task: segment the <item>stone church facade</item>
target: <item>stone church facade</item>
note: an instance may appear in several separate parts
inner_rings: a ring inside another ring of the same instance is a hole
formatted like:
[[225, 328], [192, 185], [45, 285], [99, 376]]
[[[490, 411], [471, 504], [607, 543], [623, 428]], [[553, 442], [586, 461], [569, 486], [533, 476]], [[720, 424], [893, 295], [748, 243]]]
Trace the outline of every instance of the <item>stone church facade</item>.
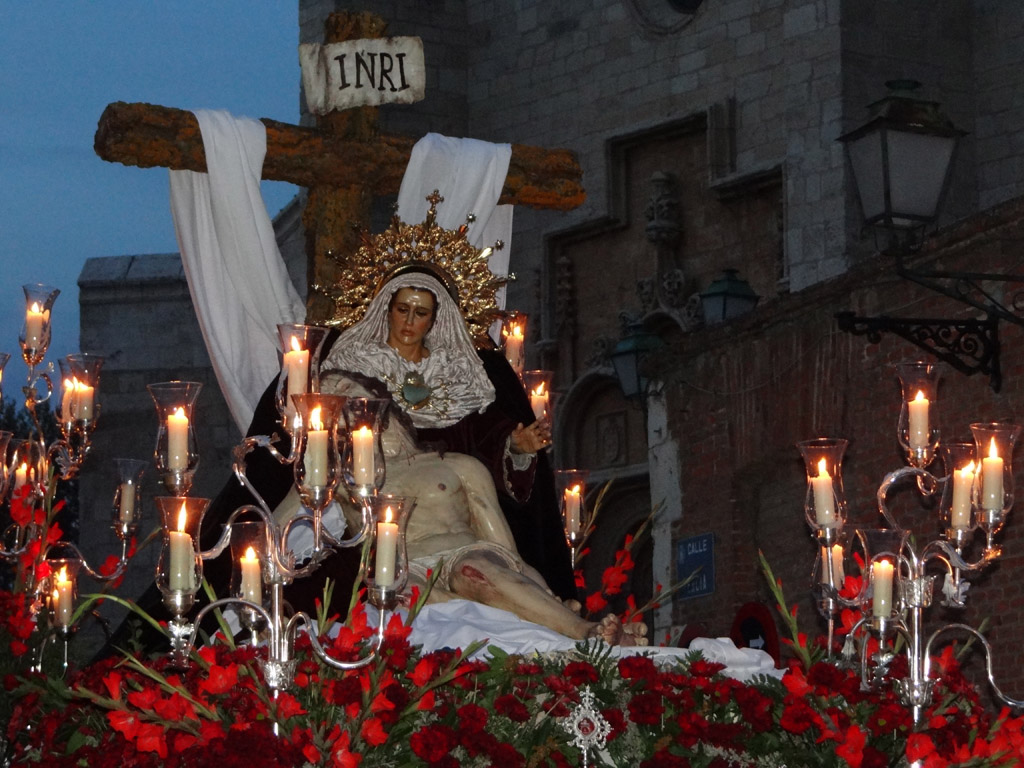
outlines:
[[[894, 433], [899, 400], [891, 363], [926, 355], [892, 336], [875, 345], [838, 329], [833, 314], [963, 317], [976, 311], [899, 278], [861, 231], [859, 208], [838, 136], [866, 120], [866, 105], [884, 96], [886, 80], [913, 78], [967, 135], [960, 149], [938, 231], [915, 257], [920, 265], [1011, 273], [1019, 261], [1024, 188], [1024, 16], [1013, 0], [703, 0], [691, 14], [668, 0], [603, 0], [551, 3], [528, 0], [379, 0], [370, 9], [389, 22], [388, 34], [422, 37], [428, 75], [424, 102], [380, 109], [381, 130], [415, 136], [428, 132], [574, 150], [582, 167], [587, 201], [571, 213], [516, 209], [509, 307], [529, 313], [528, 366], [555, 370], [558, 402], [555, 465], [590, 470], [592, 487], [611, 479], [590, 576], [620, 541], [655, 508], [653, 535], [642, 548], [634, 585], [638, 593], [679, 578], [681, 548], [691, 539], [712, 542], [714, 576], [708, 593], [666, 603], [652, 615], [657, 641], [685, 626], [701, 625], [711, 635], [728, 635], [736, 612], [747, 603], [770, 603], [756, 554], [765, 551], [810, 632], [821, 628], [807, 593], [815, 549], [802, 518], [804, 475], [795, 442], [824, 435], [850, 438], [846, 482], [854, 521], [875, 525], [874, 492], [883, 476], [902, 464]], [[1003, 387], [995, 393], [985, 378], [947, 371], [937, 409], [944, 435], [963, 435], [971, 419], [1024, 419], [1018, 326], [1002, 324]], [[997, 668], [1009, 691], [1024, 691], [1024, 664], [1013, 640], [1024, 628], [1024, 597], [1009, 574], [1020, 564], [1022, 535], [1011, 522], [1002, 536], [1007, 553], [971, 593], [970, 622], [992, 615]], [[643, 409], [623, 399], [607, 356], [622, 333], [621, 314], [645, 321], [666, 343], [652, 371], [657, 381]], [[192, 340], [182, 342], [180, 363], [148, 362], [143, 351], [122, 371], [114, 360], [105, 368], [104, 407], [121, 396], [135, 418], [151, 407], [141, 384], [196, 362], [195, 377], [206, 376]], [[736, 269], [761, 298], [756, 310], [733, 323], [707, 328], [693, 321], [692, 298], [728, 269]], [[106, 309], [119, 279], [101, 287], [90, 270], [129, 277], [131, 272], [87, 264], [82, 280], [83, 349], [104, 353], [117, 331]], [[301, 42], [321, 41], [325, 15], [367, 5], [327, 0], [300, 0], [298, 14]], [[215, 489], [226, 475], [230, 427], [224, 422], [201, 477]], [[136, 310], [155, 318], [161, 311], [142, 294]]]

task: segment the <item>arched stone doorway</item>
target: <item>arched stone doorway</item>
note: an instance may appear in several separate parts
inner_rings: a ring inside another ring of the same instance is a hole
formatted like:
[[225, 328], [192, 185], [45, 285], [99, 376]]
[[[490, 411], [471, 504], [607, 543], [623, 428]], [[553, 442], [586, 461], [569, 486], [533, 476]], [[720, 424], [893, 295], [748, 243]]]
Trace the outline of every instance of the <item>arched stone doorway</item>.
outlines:
[[[644, 413], [639, 407], [626, 401], [610, 368], [597, 368], [581, 376], [559, 402], [555, 439], [557, 467], [581, 469], [589, 471], [587, 495], [588, 509], [592, 509], [601, 495], [594, 532], [586, 544], [589, 552], [580, 564], [586, 583], [582, 597], [600, 589], [602, 572], [615, 562], [616, 552], [623, 547], [627, 536], [635, 536], [651, 512], [650, 487], [647, 464], [647, 441]], [[626, 609], [625, 595], [632, 593], [638, 606], [648, 601], [653, 592], [652, 575], [653, 548], [650, 525], [645, 533], [631, 550], [635, 566], [621, 594], [610, 602], [609, 611], [622, 612]]]

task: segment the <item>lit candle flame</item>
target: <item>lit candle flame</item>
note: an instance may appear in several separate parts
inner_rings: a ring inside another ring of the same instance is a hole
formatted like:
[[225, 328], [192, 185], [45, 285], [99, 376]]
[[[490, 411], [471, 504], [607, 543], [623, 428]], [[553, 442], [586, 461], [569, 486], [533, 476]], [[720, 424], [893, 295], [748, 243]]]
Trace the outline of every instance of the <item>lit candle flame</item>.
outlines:
[[31, 308], [30, 312], [37, 314], [41, 314], [42, 310], [38, 302], [33, 302]]
[[531, 395], [538, 396], [543, 396], [545, 393], [545, 385], [542, 381], [536, 388], [531, 391]]
[[976, 466], [974, 460], [971, 460], [968, 464], [963, 467], [960, 471], [965, 477], [975, 472]]
[[923, 391], [919, 390], [916, 395], [915, 400], [916, 401], [922, 401], [926, 399], [924, 394]]
[[291, 346], [293, 351], [302, 351], [302, 347], [298, 340], [296, 336], [291, 336]]
[[321, 418], [322, 406], [315, 406], [310, 413], [310, 424], [309, 426], [310, 430], [323, 430], [323, 426]]
[[65, 585], [70, 583], [67, 574], [67, 566], [62, 566], [56, 577], [56, 583], [59, 585]]
[[997, 445], [993, 436], [990, 441], [989, 452], [989, 458], [997, 458], [999, 457]]
[[178, 532], [185, 532], [186, 529], [187, 517], [186, 503], [183, 501], [179, 512], [177, 528]]
[[579, 496], [581, 492], [581, 488], [580, 484], [575, 485], [569, 489], [569, 493], [574, 496]]
[[829, 476], [827, 459], [823, 458], [818, 462], [818, 477], [824, 477]]
[[385, 510], [385, 518], [384, 523], [391, 523], [393, 516], [392, 508], [389, 505]]
[[249, 562], [253, 562], [257, 560], [256, 553], [253, 547], [249, 546], [246, 550], [243, 559]]

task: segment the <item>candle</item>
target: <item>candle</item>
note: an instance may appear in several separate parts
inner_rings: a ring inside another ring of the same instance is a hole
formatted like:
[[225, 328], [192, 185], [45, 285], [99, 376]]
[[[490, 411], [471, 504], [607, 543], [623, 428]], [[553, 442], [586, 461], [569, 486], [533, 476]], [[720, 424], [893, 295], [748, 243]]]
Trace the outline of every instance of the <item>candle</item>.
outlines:
[[240, 560], [241, 577], [240, 590], [240, 597], [256, 604], [262, 604], [262, 579], [260, 562], [253, 547], [249, 546]]
[[136, 496], [134, 484], [130, 482], [120, 483], [119, 508], [119, 518], [122, 523], [127, 524], [131, 522], [134, 516], [135, 500]]
[[505, 356], [511, 367], [515, 370], [517, 374], [522, 374], [524, 363], [523, 347], [524, 341], [522, 326], [518, 323], [514, 323], [511, 328], [511, 332], [506, 335], [505, 344]]
[[29, 476], [29, 472], [27, 462], [23, 462], [15, 471], [15, 480], [13, 489], [15, 493], [28, 482]]
[[61, 402], [61, 410], [60, 417], [66, 421], [74, 419], [75, 408], [76, 388], [77, 378], [64, 379], [64, 385], [63, 396]]
[[873, 563], [871, 569], [873, 584], [873, 599], [872, 612], [875, 617], [888, 618], [892, 612], [893, 575], [894, 568], [893, 563], [887, 560], [880, 560]]
[[90, 420], [93, 414], [94, 398], [94, 387], [90, 386], [83, 382], [75, 382], [75, 397], [73, 401], [75, 419]]
[[73, 612], [73, 583], [67, 576], [67, 566], [62, 566], [55, 578], [55, 586], [53, 594], [53, 607], [54, 619], [59, 626], [66, 627], [71, 624]]
[[580, 485], [576, 483], [573, 487], [564, 489], [563, 499], [564, 517], [566, 531], [571, 537], [575, 537], [579, 533], [580, 529], [581, 489]]
[[[843, 564], [843, 547], [838, 544], [834, 544], [831, 549], [832, 578], [831, 585], [837, 590], [841, 590], [844, 584], [845, 576]], [[829, 584], [829, 574], [828, 567], [829, 551], [825, 546], [821, 547], [822, 565], [822, 569], [820, 581], [824, 584]]]
[[195, 586], [194, 572], [195, 568], [195, 554], [191, 536], [185, 531], [187, 519], [187, 514], [185, 502], [183, 502], [179, 513], [177, 531], [169, 531], [169, 564], [168, 585], [170, 590], [177, 591], [191, 591]]
[[918, 391], [915, 398], [908, 402], [908, 440], [911, 448], [918, 449], [926, 448], [930, 444], [929, 433], [929, 401], [922, 391]]
[[297, 338], [292, 335], [291, 340], [292, 350], [284, 354], [284, 369], [287, 380], [285, 404], [286, 413], [290, 415], [294, 413], [293, 394], [302, 394], [306, 392], [308, 376], [309, 352], [301, 348]]
[[317, 488], [327, 487], [327, 431], [323, 429], [321, 418], [321, 406], [317, 406], [311, 410], [304, 458], [305, 476], [306, 487]]
[[40, 347], [43, 341], [43, 330], [48, 316], [48, 312], [42, 310], [37, 302], [33, 302], [26, 312], [26, 322], [25, 341], [26, 347], [33, 349]]
[[543, 420], [546, 416], [549, 398], [549, 394], [546, 390], [543, 382], [530, 392], [530, 401], [533, 412], [537, 420]]
[[398, 536], [398, 525], [392, 521], [393, 514], [390, 506], [385, 509], [385, 520], [377, 524], [376, 552], [374, 577], [377, 587], [391, 587], [394, 583]]
[[980, 506], [984, 509], [992, 511], [1001, 511], [1004, 505], [1003, 492], [1003, 459], [998, 456], [998, 449], [993, 437], [990, 443], [988, 456], [982, 459], [982, 496]]
[[835, 512], [835, 502], [832, 478], [828, 471], [826, 458], [822, 458], [818, 464], [818, 475], [811, 479], [816, 520], [818, 525], [823, 528], [835, 528], [838, 523]]
[[973, 460], [962, 468], [953, 472], [953, 484], [951, 508], [950, 513], [951, 517], [950, 524], [953, 529], [966, 530], [970, 528], [971, 517], [971, 491], [975, 477], [975, 465]]
[[352, 432], [353, 452], [353, 473], [355, 485], [360, 486], [373, 485], [375, 472], [374, 455], [374, 435], [372, 430], [365, 425]]
[[174, 412], [168, 415], [167, 420], [168, 444], [168, 454], [167, 458], [168, 468], [173, 471], [185, 471], [188, 466], [188, 440], [189, 420], [185, 413], [184, 408], [179, 406]]

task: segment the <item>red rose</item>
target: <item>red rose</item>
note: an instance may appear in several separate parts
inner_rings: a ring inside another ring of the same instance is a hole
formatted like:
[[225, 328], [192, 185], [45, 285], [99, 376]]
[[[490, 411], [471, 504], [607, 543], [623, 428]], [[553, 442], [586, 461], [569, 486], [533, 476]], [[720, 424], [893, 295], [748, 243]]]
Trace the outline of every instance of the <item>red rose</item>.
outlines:
[[599, 677], [593, 665], [588, 662], [580, 661], [575, 661], [567, 664], [562, 673], [571, 681], [574, 686], [578, 686], [590, 683], [590, 684], [598, 682]]
[[457, 745], [458, 741], [454, 730], [442, 723], [422, 727], [410, 737], [410, 746], [415, 755], [430, 763], [439, 762]]
[[496, 713], [504, 716], [515, 722], [524, 722], [528, 720], [530, 716], [529, 712], [523, 703], [513, 695], [506, 694], [495, 698], [494, 707]]

